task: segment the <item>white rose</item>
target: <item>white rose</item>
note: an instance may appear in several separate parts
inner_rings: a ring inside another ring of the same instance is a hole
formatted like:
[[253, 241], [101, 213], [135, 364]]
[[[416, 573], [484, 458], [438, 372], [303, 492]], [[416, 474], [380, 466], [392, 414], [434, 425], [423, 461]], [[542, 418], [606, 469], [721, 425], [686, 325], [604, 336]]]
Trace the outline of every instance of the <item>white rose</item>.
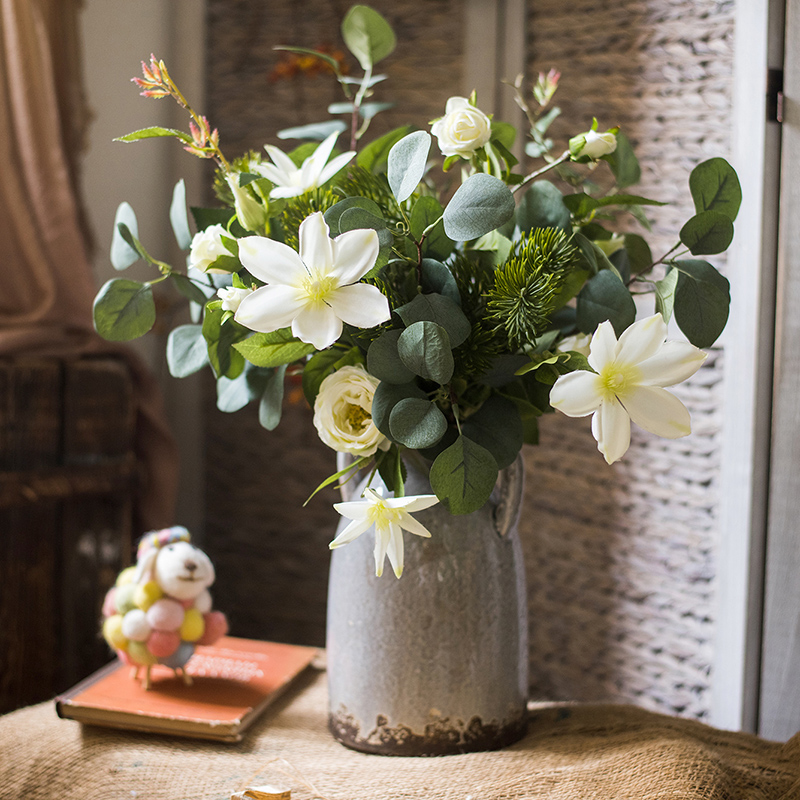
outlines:
[[213, 273], [224, 274], [230, 272], [227, 270], [210, 268], [210, 266], [218, 257], [231, 254], [222, 242], [221, 236], [231, 237], [221, 224], [214, 224], [196, 234], [192, 240], [189, 261], [189, 265], [205, 273]]
[[473, 106], [463, 97], [452, 97], [447, 100], [445, 116], [433, 122], [431, 132], [437, 137], [440, 150], [446, 156], [458, 155], [468, 158], [487, 143], [491, 136], [491, 124], [487, 115]]
[[247, 296], [252, 293], [253, 289], [232, 287], [224, 287], [217, 290], [217, 294], [222, 300], [221, 309], [224, 311], [230, 311], [235, 313], [238, 309], [243, 299]]
[[337, 452], [345, 452], [357, 456], [368, 456], [374, 454], [378, 448], [387, 449], [390, 443], [373, 423], [371, 413], [373, 397], [379, 381], [360, 366], [345, 366], [326, 377], [322, 382], [314, 406], [314, 424], [322, 441]]
[[615, 151], [617, 146], [616, 134], [612, 131], [608, 131], [600, 133], [594, 130], [590, 130], [570, 139], [569, 144], [569, 148], [573, 158], [584, 157], [592, 160], [596, 160]]

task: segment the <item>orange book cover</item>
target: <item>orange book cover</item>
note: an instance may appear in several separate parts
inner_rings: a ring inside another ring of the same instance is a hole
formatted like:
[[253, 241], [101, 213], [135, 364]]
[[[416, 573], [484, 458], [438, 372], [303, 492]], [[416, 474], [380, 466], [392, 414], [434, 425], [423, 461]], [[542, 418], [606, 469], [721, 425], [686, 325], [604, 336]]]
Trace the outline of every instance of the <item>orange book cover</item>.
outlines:
[[140, 681], [131, 677], [131, 667], [116, 661], [99, 670], [55, 700], [58, 716], [87, 723], [141, 731], [167, 733], [232, 742], [240, 741], [245, 730], [270, 703], [307, 667], [320, 652], [315, 648], [225, 636], [212, 646], [198, 646], [185, 669], [193, 680], [189, 686], [169, 668], [158, 664], [152, 667], [152, 687], [146, 691]]

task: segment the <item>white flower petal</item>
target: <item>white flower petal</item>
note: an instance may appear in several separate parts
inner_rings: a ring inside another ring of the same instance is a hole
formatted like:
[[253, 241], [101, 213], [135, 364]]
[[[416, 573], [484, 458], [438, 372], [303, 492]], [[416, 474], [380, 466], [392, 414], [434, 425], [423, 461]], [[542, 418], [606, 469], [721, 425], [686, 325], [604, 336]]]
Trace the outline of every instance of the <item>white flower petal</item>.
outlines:
[[584, 370], [578, 370], [559, 377], [551, 389], [549, 398], [551, 406], [571, 417], [585, 416], [597, 410], [603, 399], [598, 387], [598, 376], [594, 373]]
[[644, 385], [657, 386], [671, 386], [687, 379], [699, 369], [707, 357], [705, 352], [687, 342], [667, 341], [655, 355], [640, 363], [638, 367], [641, 374], [640, 383]]
[[266, 163], [253, 165], [253, 170], [258, 174], [266, 178], [278, 187], [290, 184], [290, 177], [276, 166]]
[[407, 512], [403, 512], [400, 517], [397, 524], [402, 528], [416, 535], [426, 538], [430, 538], [431, 534], [429, 530]]
[[603, 321], [597, 328], [592, 338], [588, 360], [591, 367], [597, 372], [601, 372], [604, 366], [615, 359], [617, 342], [613, 327], [609, 321]]
[[616, 350], [616, 360], [625, 364], [637, 364], [655, 355], [666, 339], [667, 331], [662, 315], [658, 313], [634, 323], [625, 330], [619, 338]]
[[370, 529], [373, 523], [369, 520], [364, 519], [362, 520], [353, 520], [336, 536], [334, 540], [329, 543], [329, 549], [333, 549], [345, 545], [354, 540], [363, 533]]
[[411, 495], [395, 498], [390, 498], [385, 501], [390, 508], [403, 509], [408, 512], [414, 512], [428, 508], [439, 502], [438, 497], [432, 493], [425, 495]]
[[316, 149], [312, 156], [305, 160], [303, 164], [303, 176], [313, 179], [313, 186], [320, 186], [319, 178], [328, 159], [334, 147], [340, 132], [335, 131], [328, 136]]
[[671, 393], [660, 387], [640, 386], [624, 398], [624, 406], [633, 422], [648, 431], [664, 438], [680, 438], [691, 434], [691, 420], [689, 412], [681, 401]]
[[303, 341], [314, 345], [316, 349], [321, 350], [327, 348], [337, 340], [342, 332], [342, 322], [328, 305], [322, 303], [305, 306], [294, 318], [291, 324], [293, 335]]
[[331, 273], [333, 264], [333, 244], [329, 236], [329, 229], [321, 212], [315, 212], [305, 219], [300, 225], [298, 234], [300, 257], [302, 261], [311, 271], [321, 275], [327, 275]]
[[404, 563], [404, 543], [401, 529], [394, 523], [389, 523], [389, 534], [387, 546], [387, 553], [391, 565], [398, 580], [402, 575]]
[[387, 299], [377, 287], [366, 284], [354, 284], [349, 286], [344, 286], [330, 293], [327, 300], [336, 316], [348, 324], [361, 328], [370, 328], [390, 319], [391, 313]]
[[447, 99], [445, 111], [448, 114], [454, 111], [471, 107], [467, 98], [458, 96], [454, 96]]
[[318, 181], [320, 186], [324, 185], [355, 157], [356, 151], [349, 151], [335, 157], [326, 165], [320, 174]]
[[370, 501], [364, 500], [354, 500], [335, 503], [333, 507], [339, 514], [352, 520], [357, 520], [366, 519], [371, 505]]
[[618, 401], [615, 399], [610, 401], [604, 401], [592, 418], [592, 433], [598, 444], [598, 449], [604, 456], [606, 461], [610, 464], [620, 459], [627, 450], [630, 444], [630, 420], [628, 414]]
[[303, 281], [308, 277], [308, 273], [299, 255], [290, 247], [280, 242], [260, 236], [250, 236], [238, 240], [239, 256], [242, 263], [249, 272], [257, 278], [271, 284], [282, 284], [296, 287], [302, 285]]
[[277, 147], [270, 144], [265, 144], [264, 148], [274, 163], [276, 168], [281, 172], [284, 178], [278, 182], [282, 185], [291, 180], [291, 175], [299, 169], [291, 158]]
[[380, 248], [377, 232], [373, 230], [359, 229], [346, 232], [337, 237], [333, 241], [333, 258], [334, 270], [342, 285], [354, 283], [362, 278], [375, 264]]
[[269, 285], [260, 288], [245, 297], [241, 302], [234, 316], [237, 322], [252, 330], [263, 332], [270, 332], [289, 326], [303, 307], [304, 300], [293, 287], [278, 285]]
[[388, 527], [380, 527], [375, 525], [375, 534], [374, 557], [377, 577], [381, 577], [383, 573], [383, 568], [389, 540], [390, 534]]
[[284, 186], [286, 187], [277, 187], [272, 190], [269, 195], [271, 199], [283, 199], [296, 197], [304, 193], [305, 189], [302, 187]]

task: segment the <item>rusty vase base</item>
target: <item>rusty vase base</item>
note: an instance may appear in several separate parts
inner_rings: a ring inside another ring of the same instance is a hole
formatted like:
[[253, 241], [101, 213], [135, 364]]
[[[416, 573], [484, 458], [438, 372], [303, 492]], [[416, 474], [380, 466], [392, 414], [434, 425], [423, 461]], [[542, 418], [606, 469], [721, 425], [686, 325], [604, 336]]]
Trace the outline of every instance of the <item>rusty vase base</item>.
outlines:
[[525, 736], [527, 729], [527, 712], [512, 720], [501, 724], [483, 724], [479, 717], [473, 717], [467, 725], [461, 720], [452, 721], [447, 718], [428, 724], [421, 735], [402, 725], [389, 727], [387, 717], [379, 716], [374, 727], [364, 735], [353, 717], [342, 710], [329, 716], [329, 728], [335, 739], [345, 746], [358, 751], [372, 754], [402, 756], [440, 756], [501, 749], [518, 741]]

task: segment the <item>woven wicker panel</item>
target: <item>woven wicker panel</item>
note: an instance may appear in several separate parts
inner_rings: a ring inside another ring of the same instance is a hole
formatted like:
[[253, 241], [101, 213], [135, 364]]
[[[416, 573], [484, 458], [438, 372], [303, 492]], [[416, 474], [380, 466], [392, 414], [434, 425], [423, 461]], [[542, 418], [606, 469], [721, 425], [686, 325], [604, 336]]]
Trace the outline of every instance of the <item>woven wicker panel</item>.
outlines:
[[[335, 470], [334, 453], [319, 441], [304, 400], [285, 406], [283, 422], [272, 434], [260, 428], [255, 407], [229, 416], [215, 410], [213, 387], [207, 387], [207, 545], [217, 567], [216, 604], [228, 613], [234, 634], [311, 644], [324, 644], [328, 546], [339, 517], [330, 505], [337, 499], [333, 490], [321, 493], [304, 510], [301, 506], [314, 487]], [[351, 2], [272, 0], [209, 0], [208, 117], [220, 129], [222, 150], [232, 157], [270, 141], [288, 147], [273, 135], [282, 128], [327, 119], [326, 105], [343, 98], [331, 77], [299, 75], [288, 80], [268, 80], [281, 56], [271, 48], [279, 42], [317, 48], [328, 45], [343, 50], [338, 27]], [[447, 97], [460, 87], [461, 41], [459, 3], [451, 0], [371, 2], [388, 19], [396, 31], [400, 47], [380, 65], [390, 74], [385, 90], [379, 87], [374, 100], [391, 99], [398, 106], [376, 118], [370, 138], [414, 119], [422, 124], [442, 113]]]
[[[532, 688], [537, 696], [580, 700], [625, 700], [666, 712], [701, 718], [708, 716], [716, 561], [722, 355], [717, 349], [695, 378], [675, 390], [692, 412], [694, 433], [687, 439], [667, 442], [637, 431], [626, 459], [609, 469], [597, 451], [587, 421], [554, 416], [542, 421], [541, 446], [527, 450], [526, 516], [523, 522], [529, 573]], [[704, 0], [580, 0], [567, 4], [553, 0], [533, 0], [528, 5], [529, 73], [556, 67], [562, 74], [562, 116], [551, 129], [560, 146], [571, 135], [588, 127], [594, 112], [603, 128], [619, 123], [634, 143], [644, 171], [638, 192], [674, 204], [651, 213], [658, 255], [674, 245], [676, 228], [693, 212], [686, 177], [695, 163], [714, 155], [725, 155], [729, 149], [733, 18], [733, 3]]]

